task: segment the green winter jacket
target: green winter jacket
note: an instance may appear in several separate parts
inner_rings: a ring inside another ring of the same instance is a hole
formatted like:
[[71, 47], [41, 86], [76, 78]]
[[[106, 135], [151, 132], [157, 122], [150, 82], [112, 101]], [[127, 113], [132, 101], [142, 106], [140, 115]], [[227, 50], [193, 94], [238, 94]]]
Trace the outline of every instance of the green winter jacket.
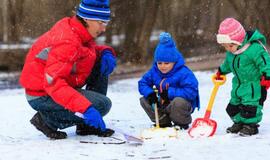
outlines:
[[266, 40], [264, 36], [257, 30], [253, 32], [247, 32], [245, 39], [241, 46], [238, 48], [240, 49], [250, 42], [250, 46], [243, 52], [237, 55], [227, 51], [226, 53], [226, 57], [223, 63], [219, 69], [222, 74], [227, 74], [232, 72], [234, 76], [232, 82], [231, 101], [229, 102], [236, 105], [238, 104], [258, 106], [263, 104], [260, 102], [262, 98], [262, 88], [260, 84], [260, 80], [263, 74], [270, 78], [270, 58], [269, 54], [262, 44], [266, 45]]

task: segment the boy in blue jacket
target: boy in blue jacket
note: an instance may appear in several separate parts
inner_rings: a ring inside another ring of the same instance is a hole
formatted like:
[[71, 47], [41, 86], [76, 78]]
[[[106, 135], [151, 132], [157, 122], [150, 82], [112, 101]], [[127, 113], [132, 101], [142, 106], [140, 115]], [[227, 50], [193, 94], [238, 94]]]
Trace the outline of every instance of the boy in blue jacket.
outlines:
[[[173, 121], [173, 124], [178, 126], [182, 129], [188, 129], [189, 125], [192, 121], [191, 115], [196, 107], [199, 109], [199, 99], [198, 82], [195, 76], [191, 70], [186, 66], [183, 58], [181, 54], [177, 49], [174, 41], [169, 33], [164, 32], [160, 34], [160, 41], [158, 45], [155, 50], [154, 57], [154, 62], [152, 67], [147, 73], [146, 72], [138, 83], [139, 89], [140, 94], [144, 96], [140, 100], [141, 105], [151, 120], [155, 124], [154, 105], [158, 104], [159, 115], [159, 119], [160, 127], [171, 127]], [[158, 90], [158, 95], [153, 91], [153, 86], [156, 86]]]

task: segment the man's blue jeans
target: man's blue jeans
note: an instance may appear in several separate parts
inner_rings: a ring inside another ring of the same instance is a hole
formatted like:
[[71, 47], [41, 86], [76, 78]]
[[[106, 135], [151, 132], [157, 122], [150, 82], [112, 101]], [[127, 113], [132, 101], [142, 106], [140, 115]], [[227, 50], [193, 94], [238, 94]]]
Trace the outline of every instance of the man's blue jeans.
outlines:
[[[74, 115], [74, 113], [66, 109], [62, 106], [56, 103], [51, 97], [47, 96], [43, 96], [33, 100], [28, 101], [28, 102], [32, 108], [39, 112], [44, 122], [53, 130], [62, 129], [79, 124], [80, 124], [84, 123], [82, 118], [78, 117], [79, 116]], [[91, 101], [92, 103], [100, 113], [104, 117], [109, 111], [111, 107], [111, 101], [106, 95], [108, 84], [108, 77], [105, 77], [101, 75], [94, 75], [93, 77], [93, 72], [89, 77], [87, 81], [87, 87], [86, 85], [87, 90], [81, 89], [78, 90], [81, 94]], [[98, 69], [95, 65], [94, 71], [99, 71], [99, 67]], [[92, 89], [93, 90], [88, 90], [88, 89]]]

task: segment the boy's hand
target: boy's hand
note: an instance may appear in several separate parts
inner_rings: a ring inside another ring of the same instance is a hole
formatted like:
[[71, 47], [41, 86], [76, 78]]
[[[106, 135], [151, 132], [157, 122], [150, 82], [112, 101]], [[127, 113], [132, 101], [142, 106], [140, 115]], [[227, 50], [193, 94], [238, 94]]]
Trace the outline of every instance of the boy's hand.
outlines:
[[168, 97], [168, 90], [163, 90], [161, 94], [160, 92], [160, 97], [162, 100], [162, 105], [166, 106], [169, 105], [170, 101]]
[[158, 99], [156, 93], [155, 92], [151, 93], [150, 95], [148, 95], [147, 99], [150, 105], [158, 103]]
[[168, 90], [164, 90], [162, 91], [164, 92], [160, 93], [160, 97], [164, 100], [169, 100], [168, 95]]
[[270, 79], [269, 78], [265, 78], [265, 76], [264, 77], [263, 75], [260, 83], [262, 87], [263, 85], [266, 89], [267, 91], [269, 89], [270, 85]]

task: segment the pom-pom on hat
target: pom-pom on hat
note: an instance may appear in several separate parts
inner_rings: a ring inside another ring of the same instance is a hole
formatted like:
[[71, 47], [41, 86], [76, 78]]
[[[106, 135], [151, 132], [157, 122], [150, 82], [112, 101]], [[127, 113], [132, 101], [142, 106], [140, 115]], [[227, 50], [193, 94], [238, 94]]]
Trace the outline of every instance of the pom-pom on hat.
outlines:
[[219, 44], [224, 43], [233, 43], [239, 45], [241, 45], [245, 38], [246, 32], [242, 25], [236, 19], [232, 18], [226, 18], [226, 19], [222, 21], [219, 27], [218, 33], [217, 36], [217, 41]]
[[110, 15], [109, 0], [81, 0], [81, 3], [80, 3], [76, 14], [80, 17], [85, 19], [94, 20], [106, 21], [107, 23], [110, 19]]
[[166, 32], [161, 32], [159, 38], [159, 43], [156, 48], [155, 51], [154, 56], [154, 60], [155, 62], [159, 61], [164, 62], [177, 62], [181, 56], [181, 54], [176, 47], [175, 43], [170, 34]]

